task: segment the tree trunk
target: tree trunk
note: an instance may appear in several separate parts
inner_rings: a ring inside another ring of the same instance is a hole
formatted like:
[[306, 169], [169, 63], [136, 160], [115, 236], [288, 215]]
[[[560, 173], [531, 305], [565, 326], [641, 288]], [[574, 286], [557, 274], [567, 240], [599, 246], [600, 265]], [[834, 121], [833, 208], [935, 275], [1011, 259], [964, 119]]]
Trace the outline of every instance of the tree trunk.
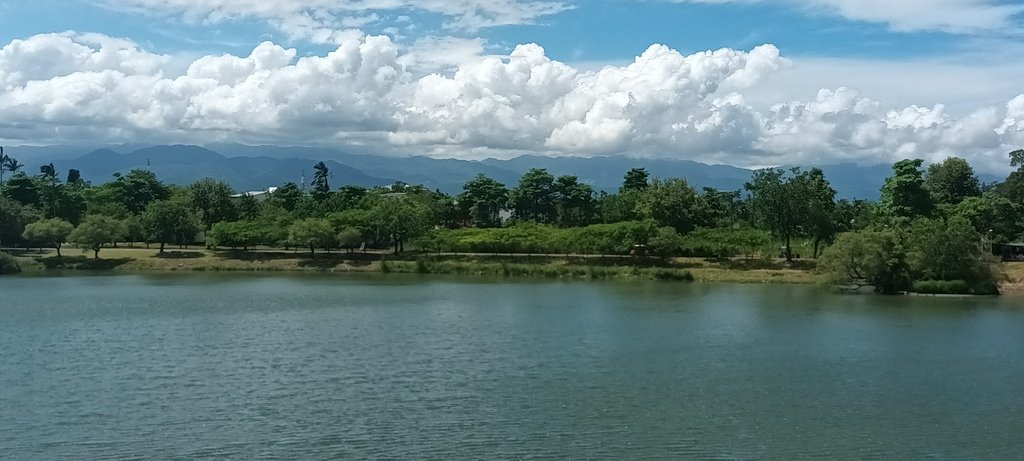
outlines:
[[56, 248], [57, 256], [59, 257], [63, 256], [61, 254], [61, 243], [56, 244]]
[[310, 251], [311, 257], [315, 258], [315, 247], [312, 245], [310, 245]]
[[164, 253], [165, 249], [165, 242], [161, 241], [160, 244], [159, 253], [162, 254]]
[[786, 262], [792, 262], [791, 238], [791, 237], [788, 231], [785, 237], [786, 251]]
[[93, 248], [94, 254], [94, 259], [98, 259], [98, 254], [100, 250], [97, 246], [96, 248]]
[[816, 237], [815, 237], [814, 242], [813, 259], [817, 259], [819, 255], [819, 250], [820, 238]]

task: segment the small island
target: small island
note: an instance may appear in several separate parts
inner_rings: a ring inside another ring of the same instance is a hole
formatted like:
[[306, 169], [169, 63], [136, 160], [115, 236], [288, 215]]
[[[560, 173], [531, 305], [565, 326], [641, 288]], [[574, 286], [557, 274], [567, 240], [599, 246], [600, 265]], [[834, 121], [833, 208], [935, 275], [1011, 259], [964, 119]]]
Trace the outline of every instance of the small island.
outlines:
[[0, 159], [7, 177], [0, 186], [0, 272], [73, 270], [166, 271], [283, 271], [394, 272], [594, 279], [636, 279], [766, 283], [818, 283], [847, 288], [870, 288], [879, 293], [966, 294], [987, 295], [1020, 289], [1024, 273], [1018, 242], [1024, 234], [1024, 150], [1010, 153], [1011, 164], [1017, 168], [1003, 183], [982, 185], [966, 160], [952, 157], [924, 168], [922, 159], [896, 162], [877, 202], [839, 199], [821, 169], [769, 168], [756, 171], [742, 190], [696, 189], [680, 178], [653, 178], [643, 167], [628, 170], [618, 191], [596, 191], [572, 175], [555, 176], [544, 169], [530, 169], [512, 188], [482, 174], [465, 183], [458, 196], [400, 182], [385, 187], [331, 186], [329, 169], [323, 161], [314, 165], [311, 184], [288, 183], [261, 191], [239, 192], [214, 177], [183, 186], [163, 183], [152, 171], [138, 168], [97, 186], [84, 180], [76, 169], [63, 174], [51, 163], [32, 176], [9, 154]]

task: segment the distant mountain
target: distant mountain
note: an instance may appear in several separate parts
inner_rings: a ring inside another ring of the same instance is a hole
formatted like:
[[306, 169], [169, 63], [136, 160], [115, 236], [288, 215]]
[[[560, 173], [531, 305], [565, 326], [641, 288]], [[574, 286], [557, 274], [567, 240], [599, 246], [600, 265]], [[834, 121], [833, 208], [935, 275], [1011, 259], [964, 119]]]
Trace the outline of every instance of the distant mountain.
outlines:
[[[287, 182], [299, 182], [304, 173], [307, 183], [312, 179], [312, 166], [319, 161], [325, 161], [332, 172], [331, 184], [335, 187], [348, 184], [369, 187], [390, 184], [396, 180], [458, 194], [464, 183], [478, 174], [484, 174], [513, 187], [523, 173], [532, 168], [544, 168], [555, 175], [571, 174], [598, 190], [613, 192], [621, 185], [623, 175], [631, 168], [642, 167], [658, 178], [683, 178], [696, 188], [711, 187], [722, 190], [740, 190], [751, 175], [751, 170], [725, 165], [708, 165], [687, 160], [665, 159], [639, 159], [622, 156], [594, 157], [551, 157], [528, 155], [506, 160], [489, 159], [477, 161], [420, 157], [394, 157], [354, 154], [328, 148], [265, 146], [251, 146], [236, 144], [214, 144], [204, 147], [187, 145], [129, 146], [106, 146], [76, 157], [71, 147], [38, 148], [23, 161], [29, 165], [28, 171], [35, 172], [40, 164], [54, 162], [59, 171], [64, 172], [71, 168], [79, 169], [85, 179], [98, 183], [108, 181], [113, 173], [148, 167], [167, 183], [186, 184], [205, 177], [213, 177], [226, 181], [237, 190], [260, 190]], [[840, 198], [877, 200], [884, 180], [892, 172], [889, 165], [865, 166], [847, 163], [821, 166]], [[991, 175], [980, 175], [983, 183], [1003, 179]], [[24, 148], [18, 148], [13, 154], [19, 158]]]

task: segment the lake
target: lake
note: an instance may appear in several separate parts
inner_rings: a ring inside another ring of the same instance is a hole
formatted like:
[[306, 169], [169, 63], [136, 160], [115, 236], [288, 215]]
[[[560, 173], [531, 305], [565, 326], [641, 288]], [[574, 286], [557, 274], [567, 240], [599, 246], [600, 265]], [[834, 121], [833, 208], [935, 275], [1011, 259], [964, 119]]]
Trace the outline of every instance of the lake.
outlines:
[[7, 459], [524, 459], [1019, 459], [1024, 448], [1024, 313], [1021, 298], [945, 299], [833, 294], [807, 286], [720, 285], [679, 283], [518, 281], [406, 276], [200, 275], [29, 277], [0, 278], [0, 457]]

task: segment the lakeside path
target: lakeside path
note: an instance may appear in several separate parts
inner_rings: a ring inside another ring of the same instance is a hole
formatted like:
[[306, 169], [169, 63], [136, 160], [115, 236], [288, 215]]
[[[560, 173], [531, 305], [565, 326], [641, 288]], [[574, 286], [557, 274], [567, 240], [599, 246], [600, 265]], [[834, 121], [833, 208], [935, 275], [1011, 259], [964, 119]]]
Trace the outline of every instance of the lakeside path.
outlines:
[[[199, 247], [168, 250], [162, 255], [156, 250], [137, 247], [104, 248], [98, 260], [82, 250], [67, 247], [62, 250], [64, 257], [57, 257], [54, 250], [7, 250], [16, 256], [26, 273], [73, 270], [136, 272], [189, 271], [286, 272], [413, 272], [470, 275], [529, 276], [556, 278], [658, 278], [704, 282], [812, 284], [816, 282], [814, 260], [800, 260], [788, 265], [783, 260], [738, 259], [720, 262], [696, 258], [673, 258], [665, 262], [655, 258], [641, 259], [619, 255], [487, 254], [474, 253], [408, 254], [397, 257], [386, 252], [317, 252], [313, 258], [305, 251], [260, 249], [249, 251], [211, 250]], [[1001, 268], [1007, 278], [1001, 287], [1004, 292], [1024, 293], [1024, 262], [1002, 264]]]

